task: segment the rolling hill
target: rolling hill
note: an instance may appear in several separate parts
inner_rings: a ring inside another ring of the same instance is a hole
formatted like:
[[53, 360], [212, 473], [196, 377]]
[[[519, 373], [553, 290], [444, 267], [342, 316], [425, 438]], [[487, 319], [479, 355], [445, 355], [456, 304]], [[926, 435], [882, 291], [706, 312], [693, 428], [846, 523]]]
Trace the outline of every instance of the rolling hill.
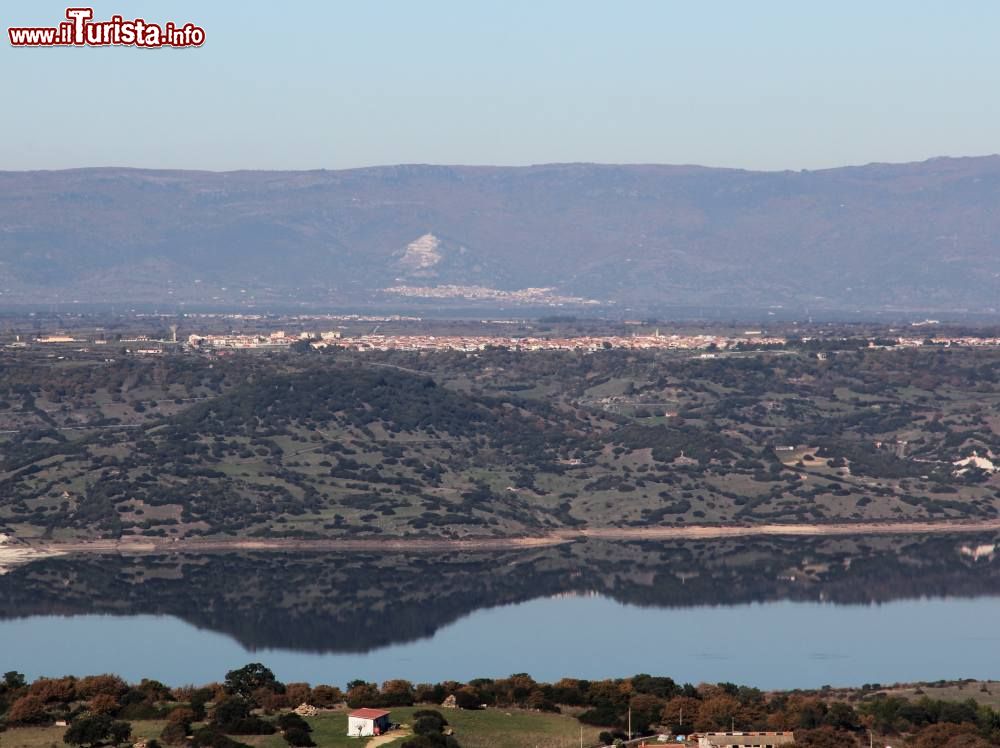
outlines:
[[995, 351], [945, 349], [893, 351], [858, 345], [820, 359], [802, 349], [714, 359], [625, 351], [526, 354], [500, 349], [469, 355], [310, 353], [280, 356], [106, 361], [98, 357], [69, 363], [47, 358], [0, 366], [0, 533], [25, 541], [281, 538], [310, 539], [492, 539], [596, 528], [640, 528], [708, 525], [997, 519], [1000, 508]]

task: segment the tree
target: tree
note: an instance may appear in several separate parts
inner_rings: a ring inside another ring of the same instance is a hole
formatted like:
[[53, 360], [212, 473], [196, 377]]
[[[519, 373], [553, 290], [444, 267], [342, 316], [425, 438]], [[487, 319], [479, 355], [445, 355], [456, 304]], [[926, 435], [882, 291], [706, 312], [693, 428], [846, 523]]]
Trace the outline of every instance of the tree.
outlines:
[[98, 695], [109, 695], [116, 699], [120, 699], [129, 689], [128, 684], [121, 678], [115, 675], [106, 674], [104, 675], [88, 676], [79, 680], [76, 685], [76, 695], [82, 699], [91, 699]]
[[414, 702], [414, 690], [412, 685], [409, 681], [400, 679], [385, 681], [382, 686], [380, 703], [384, 706], [411, 706]]
[[472, 710], [477, 710], [481, 708], [481, 701], [477, 695], [471, 690], [467, 689], [461, 689], [454, 693], [456, 705], [459, 709]]
[[343, 700], [344, 696], [339, 688], [327, 685], [317, 685], [312, 690], [312, 703], [317, 706], [327, 708], [332, 707]]
[[314, 704], [312, 690], [307, 683], [288, 683], [285, 687], [285, 695], [290, 706], [297, 706], [303, 703]]
[[381, 703], [381, 695], [377, 687], [374, 683], [368, 683], [361, 681], [355, 681], [347, 685], [349, 689], [346, 695], [346, 703], [351, 708], [358, 708], [377, 705]]
[[26, 695], [14, 701], [7, 713], [7, 723], [14, 726], [40, 724], [50, 721], [44, 700], [39, 696]]
[[676, 696], [667, 702], [662, 712], [662, 722], [670, 726], [673, 731], [683, 735], [693, 731], [694, 723], [701, 705], [701, 700], [688, 696]]
[[575, 706], [579, 706], [584, 703], [583, 682], [577, 679], [569, 678], [563, 678], [553, 684], [553, 698], [557, 703]]
[[112, 715], [116, 713], [121, 707], [116, 697], [108, 693], [98, 693], [89, 701], [89, 710], [95, 714], [103, 714]]
[[189, 698], [190, 707], [195, 714], [194, 718], [196, 721], [205, 719], [206, 713], [206, 704], [214, 699], [215, 695], [212, 689], [208, 687], [203, 687], [192, 692]]
[[676, 696], [680, 689], [674, 680], [668, 677], [659, 676], [655, 677], [647, 674], [637, 674], [631, 678], [633, 689], [638, 693], [652, 694], [661, 698], [666, 699]]
[[632, 716], [633, 732], [643, 733], [647, 732], [651, 725], [659, 722], [664, 708], [663, 700], [654, 695], [646, 693], [639, 693], [630, 699], [630, 705]]
[[739, 702], [733, 696], [719, 695], [703, 700], [700, 705], [695, 725], [696, 729], [704, 731], [721, 730], [730, 730], [740, 708]]
[[72, 721], [62, 740], [69, 745], [86, 746], [117, 745], [127, 741], [131, 733], [131, 725], [126, 722], [113, 720], [110, 716], [101, 714], [90, 714], [86, 713]]
[[277, 693], [283, 693], [285, 689], [283, 684], [278, 681], [271, 670], [260, 663], [251, 663], [241, 668], [230, 671], [226, 675], [224, 685], [226, 693], [248, 699], [259, 689], [264, 689]]
[[274, 725], [251, 713], [251, 703], [242, 697], [232, 696], [221, 701], [216, 707], [212, 716], [212, 724], [224, 733], [243, 735], [261, 735], [272, 734], [276, 731]]
[[3, 676], [2, 689], [6, 691], [14, 691], [26, 687], [27, 683], [24, 675], [16, 671], [8, 671]]
[[832, 702], [824, 718], [824, 723], [837, 729], [851, 731], [859, 729], [860, 725], [857, 713], [851, 705], [843, 702]]
[[560, 711], [558, 706], [549, 698], [546, 691], [541, 688], [537, 688], [530, 692], [524, 701], [524, 706], [529, 709], [557, 713]]
[[156, 680], [143, 678], [136, 690], [142, 693], [145, 699], [150, 703], [170, 700], [171, 696], [170, 689], [162, 683]]
[[212, 722], [224, 729], [230, 725], [249, 716], [251, 711], [251, 704], [244, 698], [236, 696], [232, 696], [223, 700], [216, 705], [212, 717]]
[[29, 688], [28, 695], [37, 696], [47, 703], [57, 702], [68, 703], [76, 699], [76, 679], [71, 676], [56, 679], [48, 678], [40, 678], [34, 681]]
[[129, 741], [131, 734], [131, 725], [126, 721], [112, 721], [109, 731], [110, 742], [115, 745]]

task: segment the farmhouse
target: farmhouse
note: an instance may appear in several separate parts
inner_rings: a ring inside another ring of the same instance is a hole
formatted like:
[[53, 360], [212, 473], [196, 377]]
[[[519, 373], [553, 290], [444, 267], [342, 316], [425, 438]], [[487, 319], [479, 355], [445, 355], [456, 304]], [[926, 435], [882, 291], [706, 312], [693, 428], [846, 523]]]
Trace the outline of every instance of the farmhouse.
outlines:
[[347, 737], [365, 737], [382, 735], [390, 729], [389, 712], [384, 710], [361, 708], [349, 713]]

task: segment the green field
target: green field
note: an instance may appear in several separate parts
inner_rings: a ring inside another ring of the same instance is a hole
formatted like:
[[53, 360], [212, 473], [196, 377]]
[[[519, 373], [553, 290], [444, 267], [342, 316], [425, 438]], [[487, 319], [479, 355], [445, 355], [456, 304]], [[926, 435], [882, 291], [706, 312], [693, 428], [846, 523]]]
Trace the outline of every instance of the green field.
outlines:
[[[49, 748], [53, 746], [66, 748], [62, 738], [66, 731], [65, 727], [51, 726], [47, 727], [26, 727], [12, 728], [0, 733], [0, 747], [5, 748]], [[132, 721], [132, 734], [133, 740], [154, 738], [158, 736], [166, 723], [158, 720]]]
[[[454, 729], [456, 737], [464, 748], [567, 748], [580, 745], [580, 722], [569, 716], [519, 710], [501, 710], [463, 711], [442, 709], [442, 713]], [[371, 741], [346, 737], [347, 714], [344, 710], [322, 714], [308, 720], [314, 729], [313, 738], [319, 748], [361, 747]], [[47, 748], [64, 745], [62, 738], [66, 727], [41, 727], [37, 728], [14, 728], [0, 734], [0, 748]], [[240, 736], [235, 739], [259, 748], [287, 748], [280, 735], [266, 736]], [[134, 738], [151, 738], [159, 735], [164, 723], [160, 721], [137, 721], [132, 723]], [[414, 711], [422, 707], [392, 709], [392, 720], [406, 726]], [[597, 743], [598, 729], [583, 725], [584, 745], [591, 746]], [[397, 748], [406, 739], [404, 734], [396, 740], [381, 744], [380, 748]]]

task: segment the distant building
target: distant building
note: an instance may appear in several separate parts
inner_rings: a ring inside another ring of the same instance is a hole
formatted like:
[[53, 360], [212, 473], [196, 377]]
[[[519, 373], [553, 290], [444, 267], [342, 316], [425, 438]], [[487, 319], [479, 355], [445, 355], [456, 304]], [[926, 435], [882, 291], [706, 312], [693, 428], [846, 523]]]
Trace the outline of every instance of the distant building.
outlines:
[[697, 736], [698, 748], [773, 748], [794, 743], [794, 733], [790, 731], [782, 732], [743, 732], [705, 733]]
[[366, 737], [382, 735], [390, 729], [389, 711], [365, 708], [349, 712], [347, 737]]
[[42, 344], [61, 344], [77, 342], [75, 338], [65, 335], [48, 335], [36, 338], [36, 342]]

